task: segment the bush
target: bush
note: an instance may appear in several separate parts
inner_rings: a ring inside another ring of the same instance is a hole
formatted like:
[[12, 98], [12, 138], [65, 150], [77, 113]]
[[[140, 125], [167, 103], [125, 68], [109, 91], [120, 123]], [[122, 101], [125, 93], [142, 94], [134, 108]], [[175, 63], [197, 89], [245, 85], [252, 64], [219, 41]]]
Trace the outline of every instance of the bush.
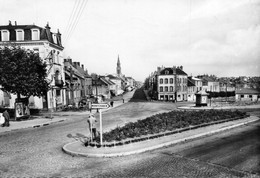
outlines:
[[224, 110], [201, 110], [199, 111], [173, 111], [166, 113], [157, 114], [149, 117], [143, 120], [139, 120], [136, 122], [131, 122], [122, 127], [118, 127], [110, 131], [103, 134], [103, 139], [108, 142], [115, 141], [120, 141], [127, 138], [132, 138], [139, 137], [143, 135], [152, 134], [168, 131], [171, 131], [177, 128], [183, 128], [211, 122], [238, 117], [246, 117], [246, 112]]

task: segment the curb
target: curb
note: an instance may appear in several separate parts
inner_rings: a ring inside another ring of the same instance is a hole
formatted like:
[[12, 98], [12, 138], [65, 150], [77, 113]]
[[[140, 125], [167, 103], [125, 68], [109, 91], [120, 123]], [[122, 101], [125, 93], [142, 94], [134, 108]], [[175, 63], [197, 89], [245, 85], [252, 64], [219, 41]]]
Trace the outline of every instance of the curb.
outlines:
[[78, 140], [64, 145], [62, 148], [63, 151], [68, 154], [74, 156], [93, 157], [115, 157], [131, 155], [153, 150], [164, 147], [179, 143], [180, 143], [195, 139], [209, 135], [211, 135], [237, 127], [248, 124], [249, 123], [254, 122], [260, 119], [260, 118], [257, 118], [241, 123], [225, 127], [215, 130], [187, 137], [172, 141], [157, 145], [146, 148], [141, 149], [122, 153], [116, 153], [106, 154], [102, 153], [98, 154], [84, 153], [71, 150], [68, 149], [69, 146], [75, 144], [79, 144]]
[[0, 134], [3, 133], [14, 131], [16, 131], [28, 128], [37, 128], [50, 125], [54, 123], [62, 122], [66, 120], [64, 119], [56, 121], [55, 121], [41, 124], [29, 126], [19, 127], [21, 128], [16, 128], [8, 130], [1, 132], [0, 133]]

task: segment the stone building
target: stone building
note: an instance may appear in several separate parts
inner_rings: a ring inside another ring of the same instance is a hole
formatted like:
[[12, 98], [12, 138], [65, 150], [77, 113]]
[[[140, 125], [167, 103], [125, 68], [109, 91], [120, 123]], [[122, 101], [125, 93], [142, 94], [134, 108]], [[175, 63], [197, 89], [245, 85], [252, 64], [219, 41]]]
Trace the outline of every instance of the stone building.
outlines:
[[[0, 47], [6, 46], [17, 45], [21, 46], [23, 48], [32, 50], [36, 53], [39, 53], [40, 58], [47, 64], [47, 76], [46, 80], [50, 83], [51, 89], [41, 97], [29, 97], [29, 107], [49, 110], [47, 109], [55, 109], [59, 107], [63, 107], [66, 103], [66, 97], [64, 83], [63, 52], [64, 46], [63, 48], [61, 38], [61, 34], [58, 29], [57, 32], [52, 32], [51, 28], [48, 23], [45, 27], [40, 27], [36, 25], [17, 25], [17, 22], [13, 25], [9, 20], [9, 24], [7, 25], [0, 26]], [[7, 94], [9, 96], [4, 98], [5, 103], [2, 104], [10, 103], [8, 107], [14, 107], [14, 101], [18, 97], [12, 94]], [[7, 96], [5, 93], [4, 96]]]

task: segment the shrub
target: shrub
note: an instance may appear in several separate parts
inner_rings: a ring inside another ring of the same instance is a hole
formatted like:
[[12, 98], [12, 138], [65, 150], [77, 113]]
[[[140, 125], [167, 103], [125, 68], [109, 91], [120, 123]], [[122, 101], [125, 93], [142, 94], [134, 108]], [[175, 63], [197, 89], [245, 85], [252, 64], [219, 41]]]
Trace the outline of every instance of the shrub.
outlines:
[[167, 113], [157, 114], [149, 117], [143, 120], [139, 120], [136, 122], [131, 122], [122, 127], [118, 127], [110, 131], [103, 134], [103, 140], [108, 142], [115, 141], [120, 141], [127, 138], [132, 138], [139, 137], [143, 135], [152, 134], [168, 131], [172, 131], [177, 128], [183, 128], [211, 122], [218, 121], [231, 118], [240, 117], [246, 117], [246, 112], [224, 110], [201, 110], [199, 111], [172, 111]]

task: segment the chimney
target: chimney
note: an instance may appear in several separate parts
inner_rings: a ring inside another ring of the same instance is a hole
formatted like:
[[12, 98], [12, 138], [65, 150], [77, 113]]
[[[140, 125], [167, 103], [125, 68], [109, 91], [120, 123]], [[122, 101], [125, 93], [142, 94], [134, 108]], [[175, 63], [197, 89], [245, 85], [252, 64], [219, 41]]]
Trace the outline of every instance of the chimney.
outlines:
[[50, 42], [53, 42], [50, 30], [51, 28], [50, 29], [49, 24], [47, 21], [46, 27], [45, 25], [47, 37]]
[[15, 20], [15, 26], [17, 26], [17, 22]]
[[73, 65], [76, 69], [77, 63], [77, 62], [73, 62]]
[[176, 66], [173, 66], [172, 70], [173, 68], [173, 74], [176, 74]]
[[10, 20], [9, 21], [9, 26], [12, 26], [12, 24]]
[[77, 62], [77, 66], [80, 67], [80, 62]]
[[161, 67], [157, 67], [157, 72], [159, 73], [161, 71]]
[[81, 67], [84, 71], [84, 65], [82, 63]]
[[72, 63], [72, 59], [70, 58], [68, 58], [68, 61], [71, 65]]
[[180, 66], [180, 69], [183, 70], [183, 66]]

